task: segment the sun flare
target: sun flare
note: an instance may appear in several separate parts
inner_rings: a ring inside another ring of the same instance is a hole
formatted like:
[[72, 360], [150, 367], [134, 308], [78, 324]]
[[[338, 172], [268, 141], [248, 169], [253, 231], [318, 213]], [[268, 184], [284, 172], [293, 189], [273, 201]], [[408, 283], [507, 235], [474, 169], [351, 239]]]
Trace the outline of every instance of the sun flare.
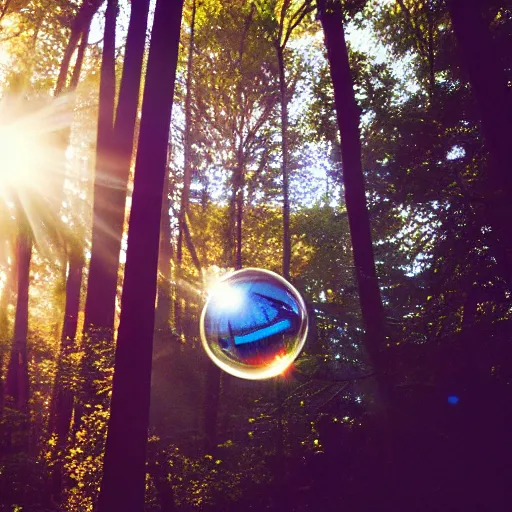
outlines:
[[210, 299], [214, 301], [217, 308], [229, 311], [236, 311], [242, 307], [244, 298], [243, 293], [235, 287], [223, 281], [221, 281], [212, 287], [209, 293]]
[[12, 96], [6, 95], [0, 103], [0, 204], [3, 213], [0, 218], [1, 228], [6, 227], [6, 232], [10, 231], [13, 219], [25, 221], [30, 228], [34, 241], [40, 252], [46, 254], [51, 252], [51, 245], [60, 230], [59, 226], [59, 217], [63, 199], [63, 192], [65, 180], [66, 158], [63, 134], [70, 126], [72, 112], [70, 98], [36, 98], [28, 99], [23, 95]]
[[0, 153], [2, 156], [2, 162], [0, 166], [0, 191], [17, 191], [29, 187], [33, 187], [35, 183], [39, 182], [41, 177], [39, 171], [40, 163], [45, 157], [45, 148], [31, 131], [26, 131], [21, 127], [16, 126], [16, 124], [0, 125]]
[[57, 182], [63, 182], [58, 177], [63, 175], [65, 159], [62, 148], [59, 151], [58, 132], [69, 126], [70, 118], [68, 110], [69, 102], [59, 99], [24, 101], [18, 99], [14, 100], [7, 98], [2, 103], [0, 110], [0, 198], [7, 201], [15, 195], [21, 200], [26, 199], [18, 196], [35, 195], [41, 197], [47, 197], [53, 192], [53, 188]]

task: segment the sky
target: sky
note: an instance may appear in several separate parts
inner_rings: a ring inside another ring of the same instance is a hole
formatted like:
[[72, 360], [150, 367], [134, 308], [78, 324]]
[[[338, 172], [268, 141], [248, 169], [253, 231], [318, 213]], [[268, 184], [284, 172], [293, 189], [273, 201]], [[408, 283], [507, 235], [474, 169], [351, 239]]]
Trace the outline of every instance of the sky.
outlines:
[[[370, 55], [373, 61], [377, 63], [387, 62], [396, 77], [406, 77], [409, 63], [406, 59], [398, 60], [393, 58], [367, 25], [348, 23], [346, 27], [346, 36], [349, 43], [354, 50]], [[302, 163], [307, 166], [309, 173], [319, 181], [318, 191], [315, 197], [305, 198], [307, 203], [314, 203], [322, 197], [327, 188], [327, 170], [331, 166], [326, 148], [316, 143], [316, 147], [309, 147], [308, 154]], [[318, 61], [322, 59], [322, 44], [311, 44], [321, 42], [322, 37], [321, 30], [314, 36], [308, 36], [302, 41], [292, 41], [290, 45], [301, 51], [309, 54], [309, 58]], [[116, 39], [118, 48], [121, 48], [124, 43], [129, 20], [130, 9], [128, 0], [121, 0], [118, 19]], [[101, 42], [104, 22], [105, 4], [94, 18], [89, 37], [89, 43]], [[296, 97], [290, 104], [290, 116], [292, 123], [294, 116], [299, 115], [307, 98]], [[332, 206], [339, 204], [340, 199], [335, 187], [330, 187], [333, 191]], [[412, 81], [407, 87], [411, 93], [415, 85]], [[295, 185], [300, 187], [300, 176], [296, 176]], [[151, 12], [153, 11], [155, 0], [151, 0]], [[384, 3], [389, 0], [380, 0]], [[179, 162], [179, 154], [176, 161]], [[311, 41], [311, 37], [315, 40]]]

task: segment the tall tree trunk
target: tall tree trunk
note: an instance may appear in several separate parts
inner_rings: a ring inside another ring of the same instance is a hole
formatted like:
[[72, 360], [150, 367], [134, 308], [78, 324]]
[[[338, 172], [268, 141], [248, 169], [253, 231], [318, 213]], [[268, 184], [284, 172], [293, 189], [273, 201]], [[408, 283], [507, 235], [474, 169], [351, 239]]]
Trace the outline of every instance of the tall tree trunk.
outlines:
[[162, 207], [160, 231], [160, 239], [158, 265], [159, 283], [156, 316], [156, 329], [164, 334], [168, 333], [169, 329], [169, 322], [171, 311], [171, 262], [173, 255], [173, 248], [171, 240], [170, 215], [171, 202], [169, 197], [170, 191], [170, 182], [168, 174], [169, 168], [167, 165], [167, 170], [162, 201]]
[[[240, 121], [239, 126], [234, 125], [236, 152], [236, 165], [233, 172], [233, 197], [232, 197], [234, 229], [234, 250], [233, 265], [236, 270], [241, 269], [243, 264], [242, 260], [243, 230], [242, 226], [243, 222], [244, 189], [245, 183], [245, 156], [244, 149], [246, 121], [246, 113], [244, 109], [244, 92], [241, 80], [240, 78], [237, 84], [237, 93]], [[252, 2], [250, 6], [250, 10], [245, 20], [238, 53], [238, 60], [237, 64], [240, 77], [242, 77], [244, 72], [243, 67], [243, 56], [245, 49], [246, 38], [253, 20], [256, 5]], [[238, 140], [236, 137], [238, 131]]]
[[[282, 245], [283, 249], [282, 270], [283, 278], [290, 280], [291, 247], [290, 228], [289, 187], [288, 160], [288, 112], [287, 89], [285, 72], [284, 49], [280, 42], [284, 21], [284, 12], [282, 12], [280, 22], [279, 39], [276, 43], [276, 48], [279, 76], [281, 119], [281, 136], [282, 170], [283, 216], [283, 234]], [[278, 486], [282, 485], [285, 479], [284, 448], [284, 432], [283, 409], [282, 404], [284, 400], [283, 395], [283, 383], [278, 375], [275, 380], [275, 386], [277, 406], [276, 422], [277, 426], [276, 445], [276, 454], [275, 477]], [[286, 496], [282, 493], [278, 493], [278, 501], [280, 509], [285, 504]]]
[[115, 307], [102, 292], [99, 283], [117, 283], [117, 273], [119, 254], [115, 255], [109, 250], [112, 245], [113, 238], [108, 220], [111, 214], [111, 193], [117, 184], [113, 182], [111, 169], [112, 165], [114, 125], [114, 113], [116, 82], [115, 77], [115, 40], [117, 9], [117, 0], [108, 0], [105, 18], [105, 28], [103, 44], [103, 52], [101, 65], [96, 152], [96, 163], [94, 189], [93, 223], [91, 256], [85, 312], [85, 328], [88, 334], [93, 327], [96, 335], [104, 337], [106, 342], [111, 339], [114, 322]]
[[[238, 167], [236, 173], [235, 198], [236, 217], [235, 220], [236, 224], [235, 237], [236, 241], [235, 246], [235, 257], [234, 266], [237, 270], [242, 268], [243, 264], [242, 257], [243, 235], [243, 218], [244, 196], [244, 181], [243, 156], [239, 156]], [[239, 152], [243, 154], [243, 149]]]
[[[85, 55], [92, 18], [102, 2], [93, 2], [85, 1], [75, 20], [73, 29], [81, 30], [81, 38], [77, 56], [68, 90], [73, 91], [78, 85]], [[82, 274], [84, 263], [82, 254], [79, 277], [80, 281], [76, 284], [76, 269], [79, 258], [73, 255], [69, 261], [69, 271], [67, 276], [62, 275], [62, 279], [66, 281], [66, 307], [63, 331], [64, 335], [68, 321], [68, 295], [68, 290], [74, 290], [78, 285], [78, 293], [80, 293]], [[60, 369], [55, 381], [52, 403], [53, 409], [50, 418], [49, 430], [53, 432], [56, 427], [55, 421], [60, 424], [57, 429], [58, 435], [65, 440], [69, 431], [72, 412], [68, 415], [63, 413], [57, 421], [56, 416], [55, 399], [58, 388]], [[64, 83], [58, 82], [54, 92], [55, 97], [63, 92], [68, 73], [69, 63], [65, 54], [60, 70], [59, 78], [63, 77]], [[67, 127], [58, 133], [62, 161], [65, 161], [65, 151], [69, 144], [71, 132], [71, 127]], [[58, 177], [55, 186], [54, 201], [61, 205], [64, 195], [64, 187], [65, 175], [63, 171]], [[85, 4], [89, 4], [88, 10], [85, 16], [83, 9]], [[68, 44], [73, 44], [74, 34], [73, 30]], [[59, 357], [61, 360], [63, 352], [63, 342], [61, 338], [61, 353]], [[69, 417], [69, 423], [64, 427], [64, 418]], [[61, 272], [65, 273], [65, 264]], [[71, 397], [71, 404], [74, 398]]]
[[81, 36], [83, 41], [84, 37], [83, 34], [87, 31], [90, 26], [93, 17], [101, 5], [102, 0], [84, 0], [72, 24], [70, 36], [66, 47], [64, 53], [55, 88], [54, 95], [57, 96], [61, 94], [66, 87], [67, 80], [71, 59], [75, 51]]
[[70, 89], [73, 90], [78, 86], [79, 81], [85, 55], [86, 48], [87, 48], [90, 29], [92, 17], [88, 24], [84, 27], [81, 38], [80, 44], [78, 48], [77, 56], [71, 79], [70, 84]]
[[9, 323], [8, 312], [10, 289], [12, 285], [11, 282], [14, 276], [14, 269], [11, 269], [7, 275], [7, 280], [4, 285], [0, 299], [0, 418], [2, 417], [4, 404], [4, 380], [3, 369], [5, 352], [9, 344]]
[[282, 267], [283, 277], [288, 280], [290, 279], [291, 245], [290, 234], [290, 218], [289, 195], [288, 146], [288, 112], [287, 87], [285, 73], [284, 50], [280, 44], [276, 44], [276, 48], [279, 72], [280, 97], [281, 109], [281, 139], [282, 161], [282, 170], [283, 214], [283, 256]]
[[235, 263], [235, 237], [236, 215], [236, 202], [235, 179], [235, 171], [233, 171], [232, 180], [232, 189], [229, 201], [225, 223], [224, 228], [224, 238], [225, 242], [223, 246], [223, 265], [226, 267], [234, 267]]
[[64, 322], [62, 332], [58, 368], [52, 402], [52, 416], [50, 420], [49, 430], [56, 434], [56, 458], [52, 481], [54, 499], [58, 502], [61, 500], [63, 454], [65, 449], [70, 427], [73, 410], [74, 394], [72, 388], [72, 362], [70, 358], [74, 350], [76, 337], [80, 302], [80, 297], [84, 259], [82, 248], [73, 248], [69, 256], [68, 275], [66, 281], [66, 298]]
[[176, 280], [177, 284], [175, 298], [175, 325], [178, 333], [181, 337], [182, 331], [182, 320], [181, 303], [183, 294], [181, 285], [182, 273], [183, 245], [184, 233], [184, 229], [189, 201], [189, 194], [191, 182], [191, 153], [192, 149], [191, 145], [192, 125], [192, 79], [195, 37], [196, 0], [193, 0], [190, 27], [190, 36], [188, 52], [186, 84], [185, 109], [184, 157], [183, 182], [178, 219], [178, 235], [176, 253]]
[[208, 359], [207, 364], [206, 377], [205, 381], [204, 410], [204, 422], [205, 442], [204, 447], [205, 453], [211, 454], [215, 454], [217, 446], [217, 435], [218, 415], [221, 387], [221, 372], [220, 368]]
[[99, 512], [118, 510], [125, 512], [142, 512], [144, 508], [145, 482], [145, 463], [149, 415], [153, 331], [154, 327], [161, 207], [161, 203], [166, 167], [168, 140], [177, 62], [183, 0], [157, 0], [149, 55], [134, 184], [132, 207], [130, 216], [127, 253], [120, 322], [116, 352], [111, 408], [104, 462], [104, 470], [99, 502]]
[[22, 413], [28, 413], [29, 389], [28, 362], [27, 357], [28, 311], [31, 253], [32, 255], [32, 240], [27, 223], [22, 221], [16, 244], [17, 286], [17, 297], [13, 340], [8, 367], [5, 391], [7, 405]]
[[189, 221], [186, 218], [183, 227], [185, 241], [193, 263], [195, 267], [201, 276], [202, 267], [196, 250], [194, 245], [188, 224]]
[[[149, 0], [134, 0], [132, 3], [123, 70], [115, 121], [113, 126], [113, 93], [115, 89], [114, 64], [114, 47], [110, 48], [106, 56], [107, 60], [105, 91], [108, 99], [105, 111], [103, 133], [107, 137], [103, 144], [103, 148], [98, 145], [98, 155], [106, 160], [104, 164], [96, 167], [94, 213], [91, 257], [85, 311], [85, 329], [100, 334], [107, 340], [113, 336], [120, 250], [125, 214], [126, 192], [133, 149], [135, 125], [139, 99], [140, 86], [149, 4]], [[98, 144], [101, 135], [98, 130]]]
[[[72, 56], [81, 37], [81, 39], [76, 61], [73, 70], [71, 81], [67, 90], [72, 91], [77, 87], [83, 63], [91, 22], [94, 15], [102, 3], [98, 0], [91, 1], [86, 0], [82, 5], [78, 13], [73, 22], [70, 37], [60, 66], [59, 73], [54, 92], [56, 98], [66, 91], [67, 79]], [[65, 167], [64, 163], [66, 150], [69, 144], [71, 133], [71, 127], [69, 126], [56, 133], [56, 144], [60, 149], [60, 157], [62, 160], [62, 172], [56, 174], [54, 178], [54, 187], [53, 200], [54, 204], [61, 204], [64, 197]]]
[[190, 39], [188, 51], [186, 86], [185, 109], [184, 157], [183, 189], [181, 194], [179, 218], [179, 229], [177, 245], [177, 262], [180, 267], [182, 262], [183, 230], [189, 199], [189, 194], [191, 182], [191, 159], [192, 109], [192, 78], [195, 36], [196, 0], [193, 0], [191, 21], [190, 26]]
[[84, 404], [96, 400], [95, 381], [99, 378], [95, 362], [95, 351], [102, 347], [112, 344], [115, 307], [110, 305], [101, 291], [101, 285], [114, 282], [117, 287], [117, 267], [119, 256], [115, 258], [109, 250], [112, 244], [108, 221], [110, 210], [110, 198], [108, 194], [110, 182], [113, 148], [113, 127], [116, 83], [115, 78], [115, 40], [117, 9], [117, 0], [108, 0], [105, 16], [102, 63], [101, 62], [95, 173], [92, 242], [91, 254], [85, 310], [84, 333], [86, 340], [86, 348], [82, 363], [82, 395], [76, 406], [75, 414], [76, 420], [74, 425], [75, 431], [79, 430], [84, 413]]
[[[290, 37], [293, 31], [313, 9], [312, 0], [304, 0], [294, 12], [292, 8], [292, 2], [288, 1], [283, 2], [281, 6], [277, 29], [277, 35], [274, 41], [277, 56], [279, 76], [281, 115], [281, 139], [282, 161], [282, 178], [283, 182], [282, 186], [283, 198], [283, 257], [282, 266], [283, 278], [290, 280], [291, 250], [290, 224], [289, 189], [289, 161], [288, 138], [288, 90], [285, 73], [285, 50]], [[290, 19], [290, 23], [286, 26], [286, 19]], [[274, 7], [278, 7], [276, 3]]]
[[68, 358], [71, 354], [75, 346], [80, 300], [81, 284], [84, 265], [84, 258], [81, 250], [77, 249], [72, 252], [69, 258], [68, 277], [66, 283], [66, 298], [64, 322], [61, 337], [61, 349], [59, 365], [59, 373], [56, 381], [54, 395], [55, 404], [53, 408], [54, 416], [53, 423], [55, 431], [60, 438], [67, 436], [72, 413], [72, 407], [73, 397], [68, 379], [70, 370]]
[[337, 1], [319, 0], [318, 7], [324, 33], [333, 86], [336, 111], [341, 140], [341, 148], [345, 197], [353, 250], [353, 255], [359, 292], [362, 314], [366, 335], [366, 347], [377, 374], [383, 376], [386, 370], [386, 366], [382, 359], [385, 348], [385, 319], [375, 266], [370, 225], [366, 202], [364, 178], [361, 159], [361, 147], [359, 127], [359, 110], [355, 100], [347, 47], [344, 34], [341, 4]]
[[[282, 270], [283, 278], [290, 280], [291, 249], [290, 226], [289, 187], [288, 160], [288, 112], [287, 89], [285, 72], [284, 49], [279, 39], [276, 43], [276, 47], [279, 75], [281, 118], [281, 136], [282, 170], [283, 216], [283, 234], [282, 245], [283, 249]], [[275, 480], [280, 487], [285, 480], [284, 447], [284, 429], [283, 408], [284, 394], [283, 383], [278, 375], [275, 380], [275, 387], [277, 404], [276, 425], [277, 423]], [[286, 496], [282, 493], [278, 493], [279, 505], [280, 509], [285, 504]], [[280, 35], [281, 35], [284, 19], [284, 13], [282, 13], [280, 21]]]
[[500, 245], [502, 265], [508, 284], [512, 287], [512, 225], [509, 221], [512, 217], [512, 207], [510, 201], [512, 194], [512, 154], [510, 150], [510, 135], [512, 131], [512, 102], [505, 72], [499, 58], [499, 52], [494, 50], [491, 33], [483, 18], [482, 12], [485, 2], [481, 0], [476, 0], [469, 2], [461, 0], [448, 0], [447, 4], [450, 12], [454, 32], [468, 72], [471, 86], [480, 110], [483, 135], [491, 158], [488, 177], [492, 192], [486, 199], [488, 211]]

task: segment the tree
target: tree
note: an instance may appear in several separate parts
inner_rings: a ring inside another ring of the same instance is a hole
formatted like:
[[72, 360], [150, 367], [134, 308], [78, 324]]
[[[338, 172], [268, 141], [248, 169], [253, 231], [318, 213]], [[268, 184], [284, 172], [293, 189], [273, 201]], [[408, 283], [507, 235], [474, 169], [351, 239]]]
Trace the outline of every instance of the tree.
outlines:
[[[106, 308], [108, 301], [100, 308], [100, 303], [91, 301], [100, 285], [104, 285], [114, 278], [108, 271], [115, 267], [115, 282], [117, 287], [117, 259], [99, 263], [98, 252], [104, 250], [97, 247], [100, 241], [108, 247], [109, 238], [105, 236], [104, 226], [98, 230], [98, 222], [106, 218], [105, 211], [107, 207], [105, 193], [104, 172], [108, 178], [113, 144], [114, 132], [113, 128], [114, 118], [116, 84], [115, 75], [115, 43], [118, 8], [117, 0], [108, 0], [105, 16], [104, 38], [100, 72], [100, 81], [98, 107], [98, 119], [96, 137], [96, 154], [94, 188], [93, 225], [91, 255], [85, 310], [84, 337], [88, 337], [87, 349], [83, 357], [81, 370], [83, 375], [82, 396], [75, 406], [75, 431], [80, 427], [84, 413], [84, 405], [87, 400], [93, 400], [95, 395], [94, 382], [96, 378], [93, 356], [94, 350], [103, 343], [108, 344], [113, 340], [114, 307]], [[101, 273], [102, 281], [99, 285], [98, 273]], [[63, 438], [60, 443], [65, 442]], [[106, 301], [106, 297], [101, 298]]]
[[[176, 248], [177, 282], [182, 279], [182, 269], [184, 228], [188, 208], [192, 168], [192, 132], [193, 128], [192, 109], [192, 96], [193, 92], [192, 83], [192, 79], [195, 47], [196, 13], [197, 5], [195, 0], [193, 0], [190, 21], [190, 30], [187, 61], [185, 92], [185, 121], [183, 147], [183, 186], [181, 191], [179, 212], [178, 217], [178, 234]], [[175, 308], [175, 324], [178, 334], [181, 335], [182, 328], [181, 311], [181, 297], [179, 285], [176, 289]]]
[[[69, 373], [68, 360], [73, 349], [77, 332], [77, 325], [80, 306], [80, 295], [82, 280], [82, 275], [85, 264], [81, 237], [84, 233], [72, 234], [67, 228], [62, 235], [66, 242], [66, 250], [68, 261], [67, 276], [65, 277], [66, 264], [63, 265], [66, 294], [66, 298], [59, 359], [59, 369], [55, 380], [52, 404], [52, 414], [50, 420], [50, 430], [57, 434], [57, 444], [59, 449], [64, 448], [71, 421], [74, 396], [70, 389], [69, 383], [63, 386], [61, 373]], [[81, 6], [72, 23], [70, 38], [63, 57], [54, 91], [54, 96], [58, 96], [66, 92], [75, 91], [78, 85], [88, 42], [88, 36], [92, 18], [101, 3], [86, 0]], [[60, 134], [59, 140], [62, 160], [65, 160], [65, 152], [70, 143], [71, 127], [67, 126]], [[61, 172], [54, 199], [62, 203], [65, 173]], [[77, 55], [68, 89], [66, 89], [67, 80], [71, 58], [76, 47], [78, 39], [80, 39]]]
[[[158, 294], [156, 312], [156, 329], [166, 336], [169, 332], [169, 322], [171, 310], [171, 292], [171, 263], [173, 259], [174, 248], [171, 238], [171, 216], [170, 211], [172, 202], [171, 195], [171, 177], [167, 175], [163, 193], [160, 235], [159, 258], [159, 279]], [[168, 174], [170, 169], [167, 167]]]
[[[396, 319], [401, 318], [403, 340], [449, 338], [461, 330], [462, 310], [467, 299], [478, 294], [493, 300], [496, 315], [487, 315], [479, 321], [494, 323], [499, 316], [507, 288], [503, 244], [497, 235], [488, 198], [495, 195], [493, 183], [487, 177], [488, 155], [484, 147], [478, 109], [470, 91], [467, 74], [463, 68], [453, 32], [445, 29], [451, 21], [445, 3], [431, 2], [416, 4], [404, 0], [372, 11], [372, 24], [394, 60], [410, 56], [412, 60], [404, 75], [389, 80], [390, 66], [371, 66], [359, 55], [355, 64], [359, 96], [365, 117], [372, 119], [365, 131], [364, 160], [372, 190], [371, 207], [375, 232], [379, 238], [376, 258], [381, 261], [379, 272], [384, 295]], [[495, 37], [506, 31], [507, 16], [497, 16], [503, 23], [493, 27]], [[404, 93], [413, 82], [416, 90]], [[500, 60], [506, 64], [507, 60], [502, 53]], [[452, 312], [443, 315], [441, 309]], [[489, 6], [490, 16], [494, 7]]]
[[386, 325], [375, 266], [370, 225], [366, 203], [365, 186], [361, 158], [361, 146], [359, 128], [359, 109], [355, 100], [347, 47], [344, 34], [342, 7], [338, 1], [320, 0], [318, 6], [320, 19], [323, 27], [328, 58], [330, 66], [338, 124], [341, 140], [341, 152], [346, 205], [352, 242], [354, 260], [364, 326], [366, 331], [366, 343], [371, 360], [377, 370], [383, 377], [386, 367], [382, 352], [385, 346]]
[[454, 32], [467, 69], [473, 93], [479, 106], [483, 132], [491, 158], [488, 177], [492, 189], [486, 201], [492, 223], [501, 247], [500, 258], [503, 262], [503, 271], [509, 285], [512, 286], [512, 234], [509, 219], [512, 215], [509, 199], [512, 193], [512, 158], [509, 146], [509, 134], [512, 130], [512, 106], [506, 74], [499, 60], [499, 52], [495, 51], [490, 32], [483, 18], [483, 10], [484, 2], [478, 1], [467, 4], [458, 0], [451, 0], [447, 2], [450, 13]]
[[[200, 31], [199, 24], [196, 36], [197, 45], [205, 49], [196, 58], [196, 80], [201, 87], [196, 94], [197, 119], [203, 119], [204, 140], [198, 141], [199, 151], [213, 172], [229, 171], [229, 205], [226, 234], [226, 247], [224, 265], [238, 268], [242, 267], [244, 205], [246, 201], [246, 193], [251, 181], [264, 172], [271, 143], [271, 127], [276, 105], [279, 99], [276, 75], [276, 62], [274, 49], [268, 38], [262, 36], [261, 21], [254, 4], [234, 0], [219, 7], [213, 4], [208, 11], [203, 5], [204, 16], [208, 16], [208, 22]], [[224, 55], [229, 55], [229, 66], [225, 65]], [[214, 65], [215, 73], [211, 72]]]
[[[109, 238], [105, 237], [98, 239], [104, 233], [105, 229], [98, 229], [98, 222], [104, 222], [108, 217], [105, 211], [108, 207], [108, 201], [105, 195], [106, 189], [104, 179], [108, 181], [111, 153], [112, 155], [116, 81], [115, 77], [115, 42], [117, 11], [117, 0], [109, 0], [105, 16], [105, 26], [100, 76], [100, 84], [98, 114], [98, 123], [96, 149], [96, 162], [93, 215], [96, 222], [93, 226], [91, 260], [89, 271], [88, 289], [85, 313], [85, 326], [86, 333], [93, 326], [110, 339], [114, 321], [114, 310], [107, 297], [103, 297], [103, 304], [96, 295], [98, 284], [97, 272], [103, 270], [102, 283], [106, 282], [109, 277], [117, 282], [117, 256], [114, 261], [98, 264], [99, 256], [99, 244], [102, 251], [108, 247]], [[105, 272], [105, 268], [111, 273]]]
[[13, 339], [6, 380], [5, 393], [8, 398], [8, 404], [16, 410], [22, 413], [28, 414], [29, 392], [29, 384], [27, 352], [28, 316], [29, 285], [30, 264], [31, 260], [33, 243], [29, 225], [21, 206], [19, 206], [17, 215], [22, 217], [19, 222], [18, 233], [16, 242], [17, 290], [16, 310]]
[[[282, 163], [281, 167], [282, 177], [283, 209], [283, 231], [282, 246], [283, 250], [282, 273], [286, 280], [290, 280], [291, 247], [290, 224], [289, 183], [289, 133], [288, 104], [290, 100], [289, 90], [285, 72], [286, 68], [286, 51], [289, 40], [293, 32], [303, 20], [313, 9], [312, 3], [308, 0], [303, 1], [297, 5], [291, 0], [284, 0], [280, 2], [273, 0], [266, 6], [260, 5], [260, 9], [267, 7], [270, 21], [270, 37], [275, 48], [278, 64], [281, 119], [281, 153]], [[276, 20], [276, 10], [278, 12]]]
[[121, 316], [117, 345], [111, 409], [105, 453], [103, 477], [98, 510], [106, 512], [119, 508], [128, 512], [144, 511], [146, 446], [148, 431], [152, 351], [157, 275], [161, 206], [167, 158], [168, 139], [178, 53], [182, 7], [182, 0], [159, 0], [156, 5], [154, 23], [150, 47], [136, 165], [132, 208], [130, 217], [126, 266], [121, 308]]
[[[132, 2], [123, 70], [117, 106], [114, 119], [115, 81], [115, 25], [116, 3], [110, 6], [105, 25], [105, 39], [108, 43], [103, 50], [97, 142], [96, 152], [97, 156], [95, 180], [91, 255], [84, 316], [84, 333], [88, 341], [88, 350], [83, 362], [84, 384], [84, 400], [94, 400], [94, 350], [103, 347], [109, 347], [113, 341], [118, 278], [119, 260], [125, 215], [126, 195], [133, 149], [136, 117], [138, 109], [149, 0], [137, 0]], [[78, 422], [83, 414], [83, 403], [77, 409]]]
[[138, 105], [147, 20], [149, 8], [149, 0], [134, 0], [132, 5], [128, 30], [125, 57], [117, 106], [114, 119], [115, 74], [114, 65], [114, 41], [104, 48], [105, 74], [105, 92], [108, 96], [103, 109], [100, 105], [100, 118], [98, 129], [97, 163], [91, 257], [85, 313], [85, 330], [98, 336], [106, 341], [111, 339], [113, 335], [118, 276], [119, 258], [125, 213], [126, 191], [133, 148], [135, 124]]
[[[71, 24], [71, 32], [63, 56], [59, 73], [55, 87], [55, 97], [65, 90], [72, 57], [80, 41], [79, 51], [75, 65], [75, 70], [80, 69], [84, 51], [87, 41], [92, 18], [99, 8], [102, 2], [101, 0], [84, 0]], [[74, 71], [71, 86], [75, 85], [78, 79], [79, 71]]]

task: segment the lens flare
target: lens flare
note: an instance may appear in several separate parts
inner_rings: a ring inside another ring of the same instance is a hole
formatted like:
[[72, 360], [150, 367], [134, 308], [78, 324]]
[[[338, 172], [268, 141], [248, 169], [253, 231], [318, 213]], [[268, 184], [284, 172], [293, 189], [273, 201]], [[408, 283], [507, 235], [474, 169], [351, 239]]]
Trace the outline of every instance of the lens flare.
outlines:
[[66, 163], [65, 146], [62, 142], [63, 134], [69, 132], [72, 115], [72, 101], [68, 94], [58, 98], [34, 97], [28, 98], [23, 93], [4, 94], [0, 106], [0, 229], [12, 231], [12, 220], [30, 230], [32, 238], [40, 254], [49, 255], [61, 244], [62, 226], [70, 224], [60, 218], [66, 172]]
[[264, 379], [279, 375], [296, 359], [304, 345], [307, 333], [307, 312], [303, 299], [294, 287], [280, 276], [272, 272], [260, 269], [247, 268], [230, 274], [215, 285], [212, 289], [202, 313], [200, 327], [202, 343], [208, 355], [220, 368], [234, 376], [247, 379]]

